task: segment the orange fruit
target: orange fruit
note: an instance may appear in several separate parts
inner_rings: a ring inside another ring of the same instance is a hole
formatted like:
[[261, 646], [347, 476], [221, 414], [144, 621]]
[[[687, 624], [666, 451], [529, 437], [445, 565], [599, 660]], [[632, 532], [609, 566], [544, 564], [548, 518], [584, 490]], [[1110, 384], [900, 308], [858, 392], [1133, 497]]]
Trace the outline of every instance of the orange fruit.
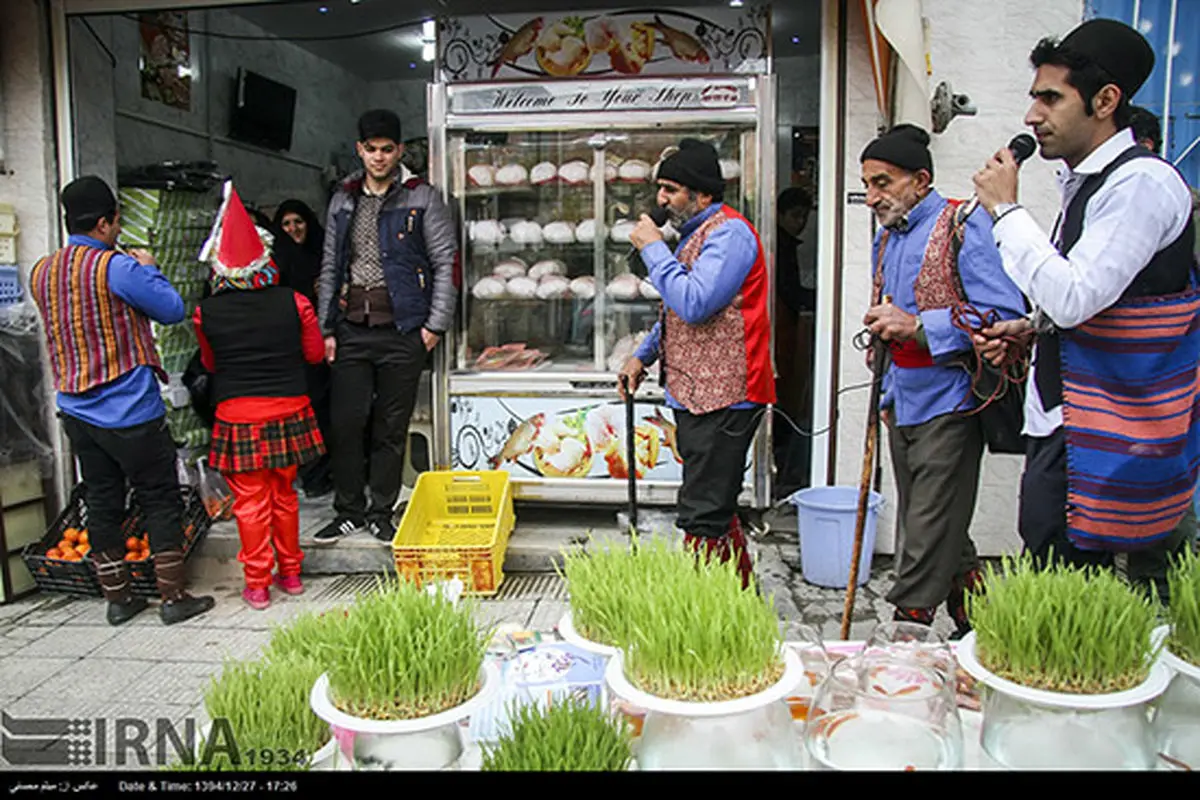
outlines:
[[64, 560], [71, 561], [79, 561], [83, 558], [78, 552], [74, 550], [67, 551], [69, 552], [64, 552], [63, 556]]
[[60, 543], [59, 548], [60, 552], [64, 558], [68, 557], [75, 552], [74, 548], [71, 544]]
[[73, 547], [73, 545], [65, 539], [61, 539], [56, 545], [57, 549], [61, 550], [68, 547]]
[[54, 547], [47, 550], [46, 557], [52, 559], [62, 559], [62, 553], [58, 547]]
[[134, 551], [129, 551], [125, 556], [124, 560], [129, 561], [134, 561], [139, 560], [139, 554]]
[[81, 544], [90, 544], [89, 533], [87, 529], [83, 529], [79, 531], [78, 542]]
[[126, 541], [126, 547], [127, 551], [133, 552], [140, 549], [140, 544], [139, 540], [135, 537], [129, 537]]
[[91, 548], [90, 544], [84, 542], [80, 542], [76, 548], [76, 552], [82, 556], [86, 556], [90, 552]]
[[77, 542], [79, 538], [79, 531], [73, 527], [67, 527], [63, 534], [63, 539], [68, 542], [73, 544]]

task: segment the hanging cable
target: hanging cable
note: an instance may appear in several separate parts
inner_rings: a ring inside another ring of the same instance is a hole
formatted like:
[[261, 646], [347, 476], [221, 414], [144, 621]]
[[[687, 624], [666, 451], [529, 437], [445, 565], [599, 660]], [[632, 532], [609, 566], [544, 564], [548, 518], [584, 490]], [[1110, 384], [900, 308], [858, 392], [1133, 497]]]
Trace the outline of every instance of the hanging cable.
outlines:
[[[414, 21], [402, 22], [370, 30], [344, 34], [304, 36], [253, 35], [229, 34], [210, 31], [202, 31], [187, 27], [173, 26], [168, 24], [154, 23], [160, 29], [196, 36], [218, 39], [242, 41], [301, 42], [335, 41], [368, 37], [407, 28], [420, 29], [428, 18], [423, 18]], [[141, 20], [136, 14], [125, 13], [118, 16], [140, 24]]]

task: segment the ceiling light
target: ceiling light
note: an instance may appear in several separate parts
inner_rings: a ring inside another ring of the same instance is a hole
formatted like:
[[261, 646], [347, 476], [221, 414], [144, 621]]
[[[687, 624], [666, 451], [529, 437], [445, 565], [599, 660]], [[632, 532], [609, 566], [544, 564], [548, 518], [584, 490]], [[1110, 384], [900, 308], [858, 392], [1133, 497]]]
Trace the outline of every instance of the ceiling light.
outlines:
[[434, 40], [436, 37], [436, 21], [431, 19], [423, 22], [422, 35], [423, 40]]
[[417, 65], [416, 64], [415, 62], [410, 62], [409, 66], [411, 70], [412, 69], [415, 69]]
[[743, 0], [730, 0], [729, 6], [733, 8], [741, 8], [744, 4]]
[[799, 44], [801, 39], [797, 36], [793, 36], [791, 40], [793, 44]]
[[329, 12], [329, 8], [326, 6], [322, 6], [317, 10], [322, 14], [326, 14]]
[[429, 62], [433, 60], [434, 56], [434, 43], [425, 43], [422, 47], [422, 57], [423, 61]]

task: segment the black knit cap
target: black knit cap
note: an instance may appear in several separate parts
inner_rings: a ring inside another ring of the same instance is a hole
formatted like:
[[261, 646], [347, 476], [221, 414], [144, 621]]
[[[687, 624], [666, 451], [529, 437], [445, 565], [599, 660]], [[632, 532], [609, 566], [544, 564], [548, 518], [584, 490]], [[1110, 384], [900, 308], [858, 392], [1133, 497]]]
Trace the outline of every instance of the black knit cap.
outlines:
[[895, 126], [868, 144], [861, 154], [860, 163], [870, 160], [880, 160], [912, 172], [922, 169], [927, 170], [932, 178], [934, 173], [932, 158], [929, 148], [930, 136], [923, 128], [909, 124], [901, 124]]
[[656, 178], [673, 181], [692, 190], [716, 197], [723, 195], [725, 183], [721, 173], [717, 150], [710, 144], [696, 139], [686, 138], [680, 141], [679, 150], [660, 163]]
[[1154, 51], [1144, 37], [1131, 27], [1119, 21], [1108, 19], [1092, 19], [1078, 26], [1059, 43], [1059, 50], [1083, 56], [1113, 77], [1127, 99], [1131, 100], [1152, 73], [1155, 62]]
[[102, 178], [92, 175], [79, 178], [66, 185], [61, 192], [61, 202], [68, 221], [88, 221], [110, 216], [117, 211], [117, 201], [112, 191]]
[[400, 118], [394, 113], [385, 109], [374, 109], [366, 112], [358, 119], [359, 142], [364, 142], [374, 138], [384, 138], [392, 140], [398, 144], [402, 142]]

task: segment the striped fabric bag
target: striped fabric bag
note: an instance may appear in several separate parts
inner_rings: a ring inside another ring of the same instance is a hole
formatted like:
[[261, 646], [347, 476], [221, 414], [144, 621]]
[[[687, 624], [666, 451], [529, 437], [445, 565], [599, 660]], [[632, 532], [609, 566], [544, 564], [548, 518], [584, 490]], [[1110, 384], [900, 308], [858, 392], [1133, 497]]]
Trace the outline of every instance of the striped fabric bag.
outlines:
[[1077, 328], [1061, 332], [1068, 483], [1068, 536], [1077, 547], [1090, 550], [1129, 551], [1142, 549], [1168, 537], [1192, 502], [1200, 464], [1200, 372], [1200, 291], [1194, 289], [1176, 295], [1125, 300]]

